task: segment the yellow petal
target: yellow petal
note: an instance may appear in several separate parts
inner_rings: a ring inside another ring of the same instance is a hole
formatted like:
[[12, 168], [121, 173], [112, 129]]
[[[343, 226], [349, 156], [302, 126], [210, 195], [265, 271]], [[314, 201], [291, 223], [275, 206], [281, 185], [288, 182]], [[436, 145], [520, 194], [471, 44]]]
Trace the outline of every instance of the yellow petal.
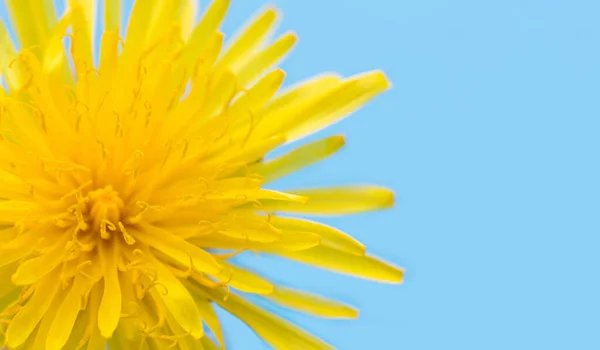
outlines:
[[319, 215], [343, 215], [390, 208], [394, 203], [394, 193], [388, 189], [372, 186], [348, 186], [344, 187], [335, 187], [329, 188], [288, 191], [292, 194], [308, 198], [306, 204], [290, 202], [261, 201], [263, 209], [269, 210]]
[[101, 304], [101, 300], [103, 293], [101, 286], [97, 284], [91, 291], [90, 295], [90, 299], [88, 307], [90, 311], [89, 328], [90, 326], [91, 332], [90, 337], [87, 346], [87, 350], [106, 350], [106, 338], [103, 337], [98, 326], [98, 322], [99, 308]]
[[137, 52], [143, 50], [148, 43], [147, 42], [150, 32], [147, 28], [151, 28], [152, 23], [156, 18], [158, 10], [160, 7], [160, 2], [151, 0], [139, 0], [134, 3], [130, 18], [129, 17], [126, 39], [127, 45], [124, 50], [123, 55], [126, 49], [128, 54], [130, 51]]
[[104, 283], [104, 290], [98, 312], [98, 327], [101, 333], [104, 338], [111, 338], [111, 337], [119, 322], [122, 306], [122, 297], [118, 274], [118, 253], [116, 245], [108, 246], [101, 241], [100, 248], [100, 260], [102, 264]]
[[174, 235], [169, 232], [153, 226], [149, 224], [141, 224], [141, 230], [132, 230], [132, 234], [138, 240], [163, 253], [185, 266], [189, 265], [191, 258], [195, 270], [199, 273], [203, 273], [216, 274], [220, 273], [222, 269], [211, 255], [205, 251]]
[[50, 306], [58, 290], [59, 285], [58, 280], [60, 270], [55, 271], [41, 281], [33, 295], [24, 306], [16, 315], [12, 320], [6, 332], [6, 345], [10, 348], [15, 348], [24, 342], [31, 334]]
[[35, 45], [44, 45], [49, 37], [51, 28], [55, 25], [56, 19], [53, 2], [52, 0], [7, 0], [6, 4], [8, 8], [12, 23], [14, 24], [16, 34], [19, 40], [21, 48], [29, 48]]
[[206, 337], [204, 337], [201, 339], [201, 343], [204, 348], [204, 350], [219, 350], [220, 348], [215, 344], [213, 342], [210, 338]]
[[[279, 135], [262, 140], [248, 145], [243, 145], [246, 147], [242, 147], [242, 151], [232, 156], [229, 161], [232, 164], [247, 164], [262, 158], [269, 152], [273, 150], [281, 145], [286, 141], [285, 137]], [[233, 152], [236, 149], [232, 149]]]
[[[50, 329], [56, 318], [59, 309], [62, 303], [65, 299], [66, 294], [64, 290], [59, 290], [44, 316], [36, 328], [36, 329], [32, 335], [25, 344], [22, 345], [23, 348], [42, 349], [46, 349], [46, 344], [48, 337]], [[31, 344], [33, 337], [33, 344]]]
[[226, 267], [222, 274], [214, 277], [221, 281], [228, 281], [227, 283], [232, 287], [244, 292], [259, 294], [268, 294], [272, 292], [274, 288], [272, 284], [260, 277], [246, 270], [224, 262], [220, 263]]
[[39, 239], [38, 233], [41, 233], [37, 230], [31, 230], [21, 234], [15, 239], [4, 245], [0, 246], [0, 267], [4, 266], [21, 259], [26, 257], [36, 248], [36, 244]]
[[65, 50], [63, 40], [68, 27], [71, 23], [71, 13], [67, 13], [52, 30], [46, 47], [43, 56], [43, 67], [45, 72], [50, 72], [63, 63], [66, 58], [65, 55]]
[[243, 87], [246, 86], [272, 67], [276, 64], [289, 52], [298, 39], [294, 33], [287, 33], [283, 35], [267, 48], [254, 55], [250, 60], [237, 70], [237, 77], [239, 86]]
[[60, 350], [67, 342], [74, 326], [82, 303], [85, 284], [82, 280], [83, 276], [77, 276], [75, 279], [71, 288], [64, 299], [57, 313], [58, 317], [55, 318], [49, 331], [46, 346], [46, 350]]
[[16, 70], [9, 68], [9, 64], [17, 57], [17, 53], [11, 37], [4, 24], [0, 20], [0, 72], [5, 79], [8, 87], [11, 91], [15, 91], [19, 89], [24, 82], [24, 78], [18, 74]]
[[265, 297], [281, 305], [305, 312], [309, 314], [321, 317], [334, 318], [358, 318], [358, 310], [344, 304], [318, 296], [299, 291], [294, 290], [287, 288], [278, 286], [272, 293]]
[[0, 201], [0, 222], [5, 223], [14, 223], [22, 220], [27, 219], [39, 218], [44, 212], [40, 205], [36, 203], [27, 201], [12, 201]]
[[72, 54], [77, 76], [82, 77], [86, 75], [88, 71], [94, 67], [92, 50], [93, 46], [92, 42], [91, 11], [90, 5], [93, 1], [78, 2], [80, 1], [71, 1], [73, 4], [71, 19], [72, 20], [73, 34]]
[[[196, 295], [193, 295], [195, 301], [199, 311], [202, 319], [215, 336], [222, 346], [224, 347], [224, 338], [219, 319], [212, 305], [208, 300]], [[206, 336], [201, 339], [207, 339]]]
[[279, 239], [272, 242], [256, 242], [243, 238], [237, 238], [221, 235], [213, 234], [209, 236], [195, 239], [192, 241], [199, 246], [207, 248], [236, 249], [271, 250], [295, 251], [308, 249], [320, 245], [321, 239], [319, 235], [306, 232], [283, 232], [283, 234]]
[[209, 45], [214, 34], [217, 30], [227, 11], [230, 0], [214, 0], [212, 2], [203, 16], [199, 24], [194, 28], [181, 57], [181, 62], [188, 68], [192, 67], [196, 60], [198, 54], [202, 53]]
[[280, 87], [285, 77], [285, 72], [280, 69], [275, 69], [263, 77], [230, 106], [227, 111], [228, 115], [235, 117], [246, 116], [250, 113], [253, 114], [267, 102], [268, 102]]
[[121, 17], [121, 0], [106, 0], [104, 4], [105, 24], [105, 30], [113, 32], [118, 34], [118, 29], [120, 25]]
[[230, 71], [227, 70], [222, 73], [215, 76], [214, 80], [211, 81], [210, 89], [208, 93], [208, 99], [206, 104], [202, 108], [202, 117], [208, 117], [213, 116], [223, 110], [230, 101], [234, 95], [236, 90], [236, 82], [234, 74]]
[[116, 33], [109, 32], [105, 32], [101, 41], [100, 58], [99, 75], [101, 82], [102, 89], [109, 89], [113, 80], [117, 69], [119, 38]]
[[332, 136], [327, 138], [312, 142], [302, 146], [278, 158], [262, 163], [250, 168], [249, 172], [258, 174], [262, 176], [265, 183], [270, 182], [289, 174], [309, 165], [324, 159], [338, 151], [345, 143], [344, 136]]
[[370, 100], [390, 87], [390, 83], [384, 74], [379, 71], [377, 71], [360, 74], [345, 80], [343, 84], [327, 93], [313, 103], [300, 110], [289, 119], [285, 134], [289, 142], [309, 135], [335, 123], [364, 105]]
[[21, 285], [27, 285], [35, 282], [47, 274], [62, 262], [66, 252], [65, 248], [70, 235], [67, 233], [57, 240], [56, 243], [41, 255], [22, 262], [12, 277], [13, 284]]
[[21, 178], [15, 175], [4, 170], [0, 169], [0, 198], [14, 199], [19, 200], [29, 199], [31, 196], [31, 189], [32, 187]]
[[273, 216], [270, 221], [272, 225], [285, 231], [286, 230], [310, 232], [322, 238], [321, 243], [330, 247], [350, 253], [360, 255], [365, 255], [365, 246], [354, 238], [339, 230], [321, 223], [311, 221], [303, 219]]
[[[82, 341], [86, 336], [86, 332], [89, 325], [88, 321], [90, 317], [90, 309], [89, 304], [86, 309], [80, 312], [76, 320], [68, 340], [63, 349], [72, 349], [77, 348]], [[42, 344], [40, 347], [35, 348], [41, 348]], [[91, 347], [88, 348], [91, 349]]]
[[[5, 266], [0, 267], [0, 280], [5, 281], [10, 281], [10, 277], [15, 271], [17, 267], [17, 263], [13, 263]], [[17, 286], [12, 283], [9, 282], [5, 283], [0, 283], [0, 300], [1, 300], [18, 289], [21, 289]], [[4, 310], [3, 309], [0, 304], [0, 310]]]
[[298, 113], [303, 110], [316, 103], [325, 95], [333, 91], [342, 84], [342, 80], [338, 75], [330, 73], [326, 73], [295, 85], [288, 88], [266, 105], [260, 112], [257, 117], [261, 121], [251, 135], [252, 138], [260, 139], [282, 133], [286, 130], [290, 128], [290, 121], [297, 117]]
[[251, 23], [241, 30], [237, 36], [233, 39], [231, 44], [217, 64], [215, 70], [219, 71], [236, 65], [242, 63], [255, 48], [260, 45], [270, 32], [277, 18], [277, 11], [272, 8], [267, 8], [254, 19]]
[[151, 257], [151, 261], [157, 272], [157, 282], [164, 286], [165, 294], [159, 287], [158, 290], [167, 308], [179, 325], [186, 331], [190, 333], [193, 338], [198, 339], [203, 336], [203, 328], [200, 313], [193, 299], [186, 288], [180, 282], [162, 263]]
[[237, 317], [249, 326], [267, 342], [276, 349], [297, 349], [310, 350], [333, 349], [330, 345], [295, 326], [285, 320], [270, 313], [250, 303], [236, 295], [231, 294], [225, 302], [220, 297], [214, 300], [223, 308]]
[[395, 283], [401, 283], [403, 280], [403, 270], [372, 256], [362, 256], [344, 252], [336, 249], [324, 246], [318, 246], [310, 249], [296, 252], [277, 252], [277, 254], [293, 260], [338, 272], [363, 278], [382, 282]]
[[79, 31], [80, 30], [86, 33], [86, 37], [85, 41], [90, 43], [90, 50], [92, 50], [94, 46], [95, 39], [95, 35], [94, 31], [96, 27], [96, 12], [97, 0], [68, 0], [70, 8], [74, 8], [80, 5], [83, 10], [83, 14], [82, 18], [86, 19], [81, 23], [85, 26], [73, 30]]

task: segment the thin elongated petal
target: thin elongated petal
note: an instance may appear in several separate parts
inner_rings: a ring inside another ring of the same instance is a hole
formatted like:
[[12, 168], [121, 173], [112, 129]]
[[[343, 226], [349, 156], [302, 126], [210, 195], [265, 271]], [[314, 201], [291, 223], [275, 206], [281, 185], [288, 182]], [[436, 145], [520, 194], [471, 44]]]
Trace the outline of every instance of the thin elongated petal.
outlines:
[[98, 327], [103, 337], [107, 338], [111, 337], [118, 324], [121, 312], [122, 304], [122, 296], [118, 279], [117, 261], [118, 257], [117, 253], [114, 249], [101, 245], [100, 253], [102, 266], [104, 277], [104, 291], [101, 302], [99, 306], [98, 317]]
[[105, 18], [104, 22], [105, 30], [108, 31], [117, 32], [120, 25], [121, 17], [121, 7], [122, 5], [121, 0], [106, 0], [104, 3], [104, 10]]
[[33, 216], [38, 216], [43, 213], [43, 209], [38, 204], [34, 202], [24, 201], [0, 201], [0, 222], [9, 223], [14, 223], [24, 219], [29, 218]]
[[298, 39], [294, 33], [287, 33], [283, 35], [267, 48], [254, 55], [250, 60], [237, 70], [237, 78], [240, 86], [246, 86], [281, 60], [292, 48]]
[[348, 79], [342, 84], [304, 108], [290, 118], [285, 134], [289, 142], [307, 136], [320, 130], [337, 122], [364, 105], [370, 100], [391, 87], [390, 82], [382, 72], [376, 71], [374, 72], [364, 73]]
[[216, 0], [211, 2], [202, 19], [199, 24], [195, 27], [181, 56], [181, 62], [188, 68], [194, 64], [197, 57], [196, 55], [204, 51], [211, 41], [209, 39], [213, 36], [224, 17], [228, 8], [230, 0]]
[[327, 225], [303, 219], [293, 218], [275, 216], [271, 218], [270, 223], [275, 226], [284, 230], [289, 230], [305, 232], [310, 232], [320, 237], [323, 244], [347, 252], [359, 255], [365, 255], [365, 246], [354, 238], [343, 232]]
[[263, 201], [263, 207], [268, 210], [320, 215], [343, 215], [390, 208], [394, 203], [394, 193], [388, 189], [372, 186], [350, 186], [344, 187], [303, 190], [298, 190], [288, 191], [292, 194], [308, 198], [306, 203], [283, 202]]
[[205, 273], [216, 274], [220, 273], [222, 269], [210, 254], [202, 250], [175, 236], [170, 235], [166, 232], [146, 224], [143, 230], [134, 236], [152, 247], [168, 255], [177, 261], [185, 265], [189, 264], [190, 260], [192, 261], [195, 269], [200, 273]]
[[12, 39], [3, 22], [0, 22], [0, 72], [5, 79], [8, 86], [11, 91], [15, 91], [20, 88], [24, 81], [24, 78], [19, 75], [15, 70], [9, 68], [9, 64], [18, 56]]
[[270, 182], [289, 174], [309, 165], [324, 159], [336, 152], [345, 144], [344, 136], [332, 136], [302, 146], [278, 158], [257, 165], [248, 170], [263, 177], [265, 182]]
[[44, 278], [41, 283], [36, 289], [36, 291], [27, 303], [16, 315], [12, 320], [6, 332], [6, 342], [9, 347], [13, 348], [18, 346], [23, 343], [27, 339], [46, 312], [50, 306], [59, 288], [59, 283], [56, 283], [56, 278], [59, 273], [55, 273]]
[[18, 285], [24, 285], [31, 284], [43, 277], [51, 271], [61, 263], [65, 254], [65, 247], [67, 243], [67, 235], [63, 235], [63, 237], [54, 245], [41, 255], [27, 260], [21, 263], [12, 277], [12, 282]]
[[188, 291], [170, 271], [163, 266], [163, 264], [155, 260], [153, 264], [157, 271], [157, 281], [164, 286], [165, 290], [161, 297], [170, 312], [181, 327], [192, 335], [196, 339], [203, 337], [203, 329], [200, 314], [191, 296]]
[[55, 318], [49, 331], [50, 337], [47, 338], [46, 347], [49, 350], [60, 350], [67, 342], [71, 333], [80, 310], [84, 292], [85, 285], [83, 280], [79, 277], [74, 282], [70, 290], [66, 296], [57, 312], [57, 314], [61, 317]]
[[7, 4], [21, 47], [27, 48], [36, 45], [43, 45], [48, 38], [52, 27], [55, 25], [56, 19], [52, 0], [8, 0]]
[[216, 278], [220, 280], [227, 281], [229, 285], [241, 291], [250, 293], [261, 294], [269, 294], [273, 292], [274, 288], [271, 283], [256, 275], [248, 271], [226, 263], [221, 263], [227, 268], [221, 276]]
[[226, 302], [218, 301], [219, 306], [232, 313], [244, 322], [256, 332], [271, 345], [276, 348], [292, 348], [317, 350], [328, 349], [333, 349], [330, 345], [317, 338], [310, 335], [292, 324], [249, 303], [243, 299], [235, 295], [231, 295]]
[[257, 47], [265, 38], [269, 34], [273, 27], [277, 18], [277, 11], [272, 8], [267, 8], [257, 16], [255, 20], [246, 27], [240, 31], [240, 33], [232, 42], [219, 62], [216, 68], [217, 71], [225, 67], [234, 66], [245, 59], [249, 53]]
[[288, 307], [314, 315], [322, 317], [337, 318], [354, 318], [358, 317], [358, 311], [350, 306], [315, 295], [282, 287], [277, 287], [267, 298], [281, 305]]
[[336, 249], [324, 246], [319, 246], [307, 250], [295, 252], [278, 252], [277, 254], [293, 260], [338, 272], [358, 277], [382, 282], [399, 283], [403, 281], [404, 270], [371, 256], [362, 256], [344, 252]]
[[[217, 315], [211, 303], [206, 299], [196, 296], [195, 298], [196, 304], [203, 320], [216, 337], [220, 343], [223, 348], [224, 345], [224, 339], [222, 329]], [[203, 337], [202, 339], [207, 339], [207, 337]]]

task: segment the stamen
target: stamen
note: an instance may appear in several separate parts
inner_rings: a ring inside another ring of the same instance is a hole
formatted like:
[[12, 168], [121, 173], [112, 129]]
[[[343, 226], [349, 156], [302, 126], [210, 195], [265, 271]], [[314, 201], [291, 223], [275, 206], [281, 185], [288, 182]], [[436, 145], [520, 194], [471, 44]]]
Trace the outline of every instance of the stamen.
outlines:
[[100, 232], [101, 238], [107, 240], [111, 238], [111, 234], [106, 230], [114, 231], [116, 230], [116, 226], [111, 222], [109, 220], [103, 219], [101, 222], [100, 228]]
[[88, 230], [89, 226], [86, 222], [83, 216], [82, 210], [80, 204], [75, 204], [73, 205], [67, 209], [67, 211], [76, 217], [78, 224], [75, 230], [79, 230], [84, 232]]
[[140, 150], [138, 149], [133, 152], [130, 158], [126, 161], [125, 166], [124, 174], [128, 176], [132, 175], [136, 176], [139, 169], [141, 165], [141, 163], [144, 157], [144, 153]]
[[125, 241], [128, 245], [132, 245], [135, 244], [136, 241], [133, 236], [130, 235], [126, 230], [122, 222], [118, 221], [117, 225], [122, 234]]
[[164, 296], [168, 295], [168, 288], [163, 284], [161, 282], [153, 281], [148, 286], [144, 288], [143, 295], [145, 296], [147, 292], [148, 292], [150, 288], [160, 286], [163, 288], [163, 293], [160, 293]]
[[79, 240], [78, 233], [81, 232], [78, 225], [74, 230], [72, 238], [73, 238], [73, 242], [78, 245], [80, 250], [83, 252], [91, 252], [95, 247], [97, 242], [93, 241], [90, 243], [85, 244]]
[[62, 201], [72, 196], [76, 196], [77, 194], [81, 194], [81, 191], [85, 188], [93, 184], [93, 180], [92, 182], [91, 180], [84, 183], [78, 187], [73, 190], [62, 196], [60, 200]]
[[103, 160], [107, 160], [106, 159], [109, 154], [108, 150], [105, 144], [101, 140], [97, 139], [96, 138], [96, 143], [101, 147]]
[[152, 327], [148, 327], [145, 323], [142, 329], [143, 334], [148, 336], [152, 333], [164, 326], [166, 320], [166, 316], [162, 307], [155, 298], [151, 298], [151, 299], [154, 304], [156, 313], [158, 317], [158, 321], [156, 325]]
[[142, 201], [137, 201], [135, 204], [141, 208], [141, 211], [136, 215], [132, 217], [127, 218], [125, 221], [129, 224], [137, 224], [141, 222], [143, 218], [143, 215], [147, 210], [152, 209], [150, 210], [160, 211], [164, 209], [163, 207], [159, 206], [154, 206]]

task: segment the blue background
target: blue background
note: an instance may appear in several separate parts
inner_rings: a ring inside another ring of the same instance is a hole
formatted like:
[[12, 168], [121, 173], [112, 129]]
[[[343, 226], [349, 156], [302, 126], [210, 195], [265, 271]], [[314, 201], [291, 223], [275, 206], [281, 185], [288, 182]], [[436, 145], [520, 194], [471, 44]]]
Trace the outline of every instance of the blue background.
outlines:
[[[242, 257], [239, 262], [252, 265], [269, 278], [349, 302], [361, 308], [361, 317], [354, 321], [323, 320], [285, 311], [281, 314], [343, 349], [600, 349], [599, 224], [600, 38], [599, 1], [504, 0], [500, 1], [435, 0], [408, 1], [402, 0], [277, 0], [272, 2], [284, 12], [282, 30], [295, 29], [301, 38], [298, 47], [283, 65], [289, 85], [320, 72], [334, 70], [348, 75], [375, 68], [384, 69], [395, 86], [352, 117], [316, 136], [344, 133], [349, 145], [334, 157], [275, 184], [280, 188], [375, 182], [395, 189], [399, 204], [390, 211], [323, 220], [346, 231], [363, 241], [371, 252], [407, 268], [405, 285], [381, 285], [270, 258]], [[240, 322], [222, 312], [229, 349], [261, 349], [267, 346]], [[229, 35], [263, 4], [262, 0], [234, 0], [223, 30]]]

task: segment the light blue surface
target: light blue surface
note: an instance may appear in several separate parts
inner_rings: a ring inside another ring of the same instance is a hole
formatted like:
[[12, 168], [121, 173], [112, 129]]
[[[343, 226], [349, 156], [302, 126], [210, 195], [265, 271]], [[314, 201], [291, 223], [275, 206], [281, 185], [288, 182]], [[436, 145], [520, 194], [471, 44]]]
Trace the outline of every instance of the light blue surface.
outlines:
[[[295, 29], [301, 40], [293, 55], [284, 63], [288, 84], [331, 69], [348, 75], [375, 68], [385, 69], [395, 87], [344, 122], [317, 136], [340, 133], [347, 135], [348, 146], [335, 157], [277, 183], [278, 188], [373, 182], [394, 188], [398, 195], [398, 205], [392, 211], [324, 220], [360, 238], [372, 252], [407, 268], [406, 283], [400, 286], [381, 285], [337, 275], [279, 260], [248, 257], [239, 261], [253, 265], [271, 279], [344, 300], [362, 308], [361, 317], [355, 321], [321, 320], [289, 312], [281, 313], [342, 349], [600, 349], [599, 225], [600, 40], [599, 1], [585, 1], [349, 0], [274, 0], [284, 13], [283, 30]], [[238, 321], [223, 314], [229, 349], [263, 349], [266, 345]], [[234, 0], [224, 28], [228, 35], [264, 2], [260, 0]]]

